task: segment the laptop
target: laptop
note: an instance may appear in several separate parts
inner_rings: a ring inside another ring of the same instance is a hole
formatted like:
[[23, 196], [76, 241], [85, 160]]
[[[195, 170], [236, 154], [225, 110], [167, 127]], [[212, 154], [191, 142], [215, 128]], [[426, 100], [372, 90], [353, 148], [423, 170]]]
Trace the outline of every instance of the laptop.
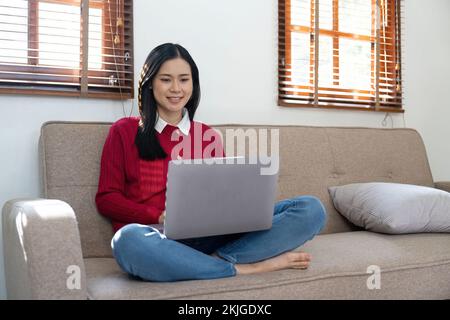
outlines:
[[166, 214], [164, 224], [150, 225], [156, 228], [168, 238], [175, 240], [271, 229], [278, 173], [267, 175], [261, 174], [261, 163], [250, 163], [241, 157], [227, 157], [225, 158], [215, 158], [213, 163], [200, 160], [178, 160], [169, 162], [167, 183], [166, 202]]

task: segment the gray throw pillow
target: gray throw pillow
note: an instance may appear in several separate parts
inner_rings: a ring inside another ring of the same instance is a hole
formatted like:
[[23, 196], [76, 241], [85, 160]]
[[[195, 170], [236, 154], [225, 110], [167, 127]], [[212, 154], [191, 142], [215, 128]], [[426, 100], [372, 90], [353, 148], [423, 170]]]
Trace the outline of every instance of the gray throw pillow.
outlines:
[[429, 232], [450, 232], [450, 193], [441, 190], [428, 187], [404, 184], [375, 182], [373, 183], [358, 183], [332, 187], [328, 188], [336, 210], [354, 224], [372, 231], [391, 234], [416, 233]]

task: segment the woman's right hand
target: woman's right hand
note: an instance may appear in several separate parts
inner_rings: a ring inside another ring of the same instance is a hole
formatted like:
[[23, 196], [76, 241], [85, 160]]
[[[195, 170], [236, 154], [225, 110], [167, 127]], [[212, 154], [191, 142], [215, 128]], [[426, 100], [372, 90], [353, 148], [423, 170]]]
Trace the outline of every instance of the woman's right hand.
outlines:
[[159, 224], [163, 224], [165, 219], [165, 215], [166, 211], [164, 210], [159, 217], [158, 222]]

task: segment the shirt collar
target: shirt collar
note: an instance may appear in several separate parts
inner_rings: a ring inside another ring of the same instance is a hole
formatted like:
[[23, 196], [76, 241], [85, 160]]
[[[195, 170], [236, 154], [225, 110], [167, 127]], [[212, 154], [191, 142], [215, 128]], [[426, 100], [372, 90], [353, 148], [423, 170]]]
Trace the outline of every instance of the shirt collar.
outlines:
[[[183, 116], [180, 122], [176, 125], [183, 134], [187, 136], [189, 134], [190, 128], [191, 123], [190, 125], [189, 113], [185, 107], [183, 110]], [[169, 124], [164, 120], [157, 114], [157, 121], [155, 125], [155, 130], [159, 133], [161, 134], [165, 127]]]

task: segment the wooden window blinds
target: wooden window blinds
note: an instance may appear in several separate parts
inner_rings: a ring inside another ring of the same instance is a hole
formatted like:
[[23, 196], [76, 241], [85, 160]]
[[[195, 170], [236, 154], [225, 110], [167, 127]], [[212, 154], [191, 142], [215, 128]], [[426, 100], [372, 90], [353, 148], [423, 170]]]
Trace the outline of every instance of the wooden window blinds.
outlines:
[[122, 99], [133, 98], [133, 5], [131, 0], [0, 0], [0, 93], [27, 94], [40, 94]]
[[392, 112], [403, 112], [402, 102], [401, 51], [401, 13], [403, 9], [401, 0], [278, 0], [279, 21], [278, 102], [280, 106], [296, 107], [298, 106]]

